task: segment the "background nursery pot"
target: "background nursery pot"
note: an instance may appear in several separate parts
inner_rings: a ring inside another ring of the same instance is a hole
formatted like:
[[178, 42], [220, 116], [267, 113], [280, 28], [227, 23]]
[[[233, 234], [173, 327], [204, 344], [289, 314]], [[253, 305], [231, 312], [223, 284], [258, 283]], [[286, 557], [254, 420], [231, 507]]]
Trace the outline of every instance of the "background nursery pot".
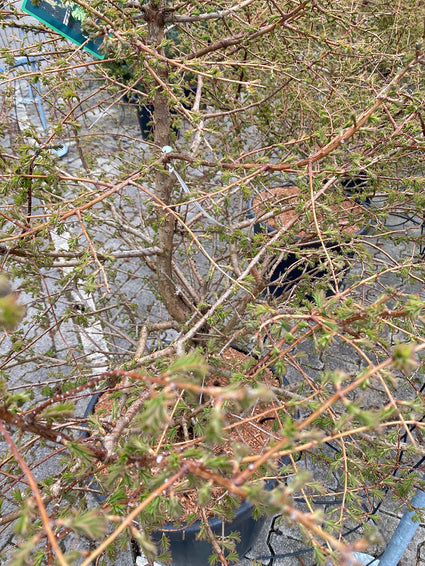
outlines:
[[[184, 522], [167, 522], [160, 528], [149, 533], [152, 540], [159, 545], [164, 536], [168, 539], [169, 547], [168, 553], [172, 556], [172, 566], [198, 566], [209, 563], [209, 557], [216, 551], [209, 540], [198, 540], [202, 525], [201, 519], [190, 523]], [[215, 516], [210, 516], [208, 520], [209, 528], [216, 537], [228, 536], [232, 533], [238, 533], [240, 539], [236, 541], [235, 548], [239, 558], [243, 557], [253, 545], [266, 519], [265, 515], [254, 520], [253, 513], [253, 505], [244, 499], [235, 511], [232, 520], [225, 521]], [[85, 413], [85, 418], [97, 412], [97, 408], [103, 403], [108, 404], [111, 391], [94, 395], [90, 401]], [[230, 348], [223, 353], [223, 359], [230, 364], [237, 364], [238, 369], [243, 361], [252, 357], [247, 354], [233, 348]], [[90, 487], [95, 490], [94, 495], [99, 503], [104, 503], [108, 497], [106, 493], [102, 492], [97, 479], [93, 475], [90, 479]], [[208, 376], [206, 386], [225, 386], [229, 378], [217, 375], [217, 377]], [[259, 423], [268, 421], [264, 428], [271, 432], [264, 432], [264, 437], [272, 435], [271, 431], [274, 419], [269, 416], [261, 420], [262, 407], [259, 411]], [[267, 384], [279, 385], [279, 381], [269, 369], [264, 380]], [[273, 489], [277, 484], [277, 480], [268, 480], [265, 486], [266, 491]], [[258, 431], [251, 447], [258, 446], [261, 439]], [[244, 440], [248, 435], [248, 430], [243, 430], [238, 433]], [[231, 448], [234, 441], [232, 436], [227, 443]], [[230, 434], [234, 434], [233, 430], [238, 431], [240, 427], [235, 427]], [[257, 421], [253, 421], [257, 430], [258, 426]]]
[[[295, 240], [299, 247], [299, 253], [283, 252], [272, 262], [268, 272], [270, 281], [269, 292], [276, 298], [289, 291], [294, 284], [300, 281], [303, 275], [308, 275], [313, 283], [329, 275], [330, 269], [322, 266], [326, 259], [321, 242], [312, 222], [311, 230], [304, 227], [298, 231]], [[263, 233], [272, 235], [275, 231], [292, 221], [299, 213], [296, 209], [298, 202], [297, 197], [300, 193], [300, 188], [291, 182], [276, 187], [262, 190], [250, 200], [248, 210], [248, 217], [258, 220], [254, 225], [254, 233], [259, 234]], [[338, 219], [339, 231], [346, 234], [362, 234], [367, 231], [362, 214], [364, 210], [364, 204], [351, 198], [347, 193], [346, 198], [330, 206], [333, 215]], [[324, 237], [326, 247], [333, 256], [342, 254], [341, 244]], [[338, 275], [343, 274], [347, 268], [347, 262], [339, 263]], [[318, 222], [322, 223], [323, 217], [318, 210]], [[352, 257], [354, 253], [350, 252], [345, 256]], [[266, 220], [261, 219], [267, 215]]]

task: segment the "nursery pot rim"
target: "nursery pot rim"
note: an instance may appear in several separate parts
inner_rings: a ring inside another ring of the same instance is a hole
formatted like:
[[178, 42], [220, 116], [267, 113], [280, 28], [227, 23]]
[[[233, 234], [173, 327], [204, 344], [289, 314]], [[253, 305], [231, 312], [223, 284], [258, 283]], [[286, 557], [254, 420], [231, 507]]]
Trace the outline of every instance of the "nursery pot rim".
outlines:
[[[270, 191], [281, 188], [290, 187], [299, 187], [295, 182], [287, 182], [267, 188], [261, 190], [252, 195], [248, 202], [247, 217], [254, 220], [257, 218], [257, 214], [255, 213], [253, 203], [255, 198], [263, 192]], [[261, 227], [262, 231], [266, 233], [272, 233], [278, 230], [277, 228], [267, 223], [267, 221], [260, 221], [255, 222], [255, 225]], [[358, 230], [353, 232], [353, 234], [360, 235], [368, 233], [369, 223], [367, 220], [364, 226]], [[346, 199], [351, 201], [366, 209], [368, 205], [367, 201], [363, 202], [358, 199], [354, 199], [347, 195]], [[299, 236], [296, 236], [294, 241], [301, 242], [307, 246], [312, 244], [311, 240]]]

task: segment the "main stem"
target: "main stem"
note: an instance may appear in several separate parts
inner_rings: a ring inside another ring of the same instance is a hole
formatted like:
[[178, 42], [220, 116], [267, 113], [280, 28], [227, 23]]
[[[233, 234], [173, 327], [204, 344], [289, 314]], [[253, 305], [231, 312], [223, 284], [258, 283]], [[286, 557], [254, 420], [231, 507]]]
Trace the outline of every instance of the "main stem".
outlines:
[[[189, 308], [179, 295], [173, 280], [173, 270], [172, 263], [174, 246], [175, 218], [160, 208], [157, 212], [158, 224], [158, 242], [161, 251], [157, 255], [156, 264], [158, 289], [165, 306], [170, 315], [179, 322], [184, 322], [188, 318]], [[156, 146], [160, 148], [170, 144], [170, 108], [168, 94], [160, 84], [156, 88], [154, 99], [154, 141]], [[148, 40], [153, 47], [159, 46], [164, 37], [164, 15], [166, 8], [167, 0], [152, 0], [144, 7], [144, 13], [148, 26]], [[173, 187], [175, 181], [174, 177], [159, 167], [155, 176], [155, 189], [157, 197], [165, 204], [170, 206]], [[155, 67], [155, 72], [163, 84], [168, 85], [168, 68], [165, 62], [157, 60]]]

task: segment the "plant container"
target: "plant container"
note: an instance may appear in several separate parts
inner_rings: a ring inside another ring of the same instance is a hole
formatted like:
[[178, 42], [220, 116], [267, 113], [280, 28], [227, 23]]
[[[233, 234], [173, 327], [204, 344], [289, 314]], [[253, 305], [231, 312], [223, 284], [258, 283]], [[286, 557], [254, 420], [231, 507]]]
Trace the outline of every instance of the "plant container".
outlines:
[[[269, 293], [276, 298], [287, 292], [307, 274], [310, 278], [313, 285], [329, 274], [329, 269], [322, 267], [326, 257], [323, 251], [323, 246], [314, 229], [307, 231], [303, 228], [294, 239], [299, 247], [299, 252], [283, 252], [271, 266], [269, 270]], [[264, 189], [251, 198], [248, 208], [248, 217], [257, 220], [254, 225], [254, 234], [268, 234], [272, 236], [277, 230], [293, 220], [296, 216], [297, 197], [300, 192], [299, 187], [293, 183], [287, 183], [270, 189]], [[352, 222], [355, 217], [364, 224], [363, 215], [365, 204], [352, 199], [348, 196], [339, 203], [331, 206], [333, 214], [337, 215], [340, 225], [340, 232], [349, 233], [364, 234], [368, 228]], [[342, 255], [342, 249], [339, 243], [325, 240], [325, 245], [331, 254]], [[338, 271], [340, 277], [348, 268], [345, 261]], [[274, 215], [263, 221], [262, 217], [273, 211]], [[306, 264], [304, 260], [310, 256], [316, 256]], [[319, 212], [319, 223], [323, 222]], [[351, 257], [355, 254], [350, 252], [347, 257]]]
[[139, 126], [143, 139], [147, 139], [152, 136], [153, 128], [153, 117], [154, 109], [153, 105], [144, 105], [136, 104], [136, 110]]
[[[213, 546], [208, 540], [197, 540], [202, 522], [198, 520], [188, 525], [184, 523], [175, 524], [171, 522], [165, 523], [161, 529], [150, 533], [152, 540], [159, 544], [164, 534], [169, 542], [169, 552], [172, 558], [171, 566], [200, 566], [209, 564], [209, 558], [214, 552]], [[253, 513], [253, 505], [245, 500], [238, 506], [233, 519], [229, 522], [224, 522], [216, 517], [209, 518], [209, 525], [213, 533], [218, 536], [225, 536], [235, 532], [239, 533], [240, 539], [236, 544], [236, 550], [240, 559], [248, 552], [255, 542], [257, 537], [267, 518], [265, 515], [254, 520]], [[106, 494], [101, 493], [98, 484], [92, 476], [89, 481], [90, 488], [98, 492], [93, 495], [99, 503], [103, 503], [107, 498]], [[95, 407], [104, 393], [97, 393], [91, 399], [84, 414], [86, 418], [95, 412]], [[277, 484], [277, 480], [269, 480], [265, 486], [265, 490], [272, 490]], [[289, 462], [289, 458], [283, 458], [279, 463], [280, 467]], [[249, 355], [235, 348], [234, 350], [245, 356]], [[288, 383], [284, 377], [279, 379], [282, 383]]]

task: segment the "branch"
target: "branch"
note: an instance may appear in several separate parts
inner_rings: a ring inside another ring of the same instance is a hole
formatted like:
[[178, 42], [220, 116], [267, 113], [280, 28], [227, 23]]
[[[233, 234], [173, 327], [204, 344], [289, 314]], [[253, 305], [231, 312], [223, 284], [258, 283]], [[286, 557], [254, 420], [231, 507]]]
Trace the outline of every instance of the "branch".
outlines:
[[108, 460], [112, 457], [114, 448], [124, 429], [128, 426], [143, 406], [151, 391], [147, 390], [140, 394], [140, 395], [133, 403], [122, 417], [120, 417], [111, 433], [104, 436], [103, 443], [107, 453], [106, 459]]
[[81, 566], [89, 566], [93, 563], [94, 559], [101, 555], [119, 535], [122, 532], [128, 527], [149, 504], [182, 477], [187, 473], [185, 469], [180, 470], [170, 478], [159, 486], [145, 499], [134, 509], [126, 516], [112, 534], [97, 547], [81, 564]]
[[[417, 56], [391, 81], [377, 94], [375, 102], [365, 111], [355, 118], [353, 125], [349, 127], [342, 133], [336, 136], [327, 144], [310, 156], [297, 162], [272, 164], [271, 162], [261, 166], [269, 171], [277, 171], [298, 172], [310, 163], [314, 163], [322, 160], [360, 131], [369, 118], [383, 105], [392, 87], [398, 84], [403, 77], [416, 65], [425, 63], [425, 53]], [[207, 167], [219, 167], [223, 169], [227, 169], [234, 170], [239, 168], [244, 169], [253, 169], [261, 167], [259, 163], [245, 163], [210, 161], [206, 160], [200, 161], [190, 155], [176, 152], [170, 152], [165, 159], [177, 159], [191, 163], [195, 163]]]
[[33, 416], [22, 416], [22, 414], [12, 412], [2, 404], [0, 407], [0, 424], [3, 423], [14, 426], [23, 432], [31, 432], [45, 439], [56, 443], [63, 444], [67, 441], [72, 441], [73, 439], [64, 433], [59, 433], [53, 429], [33, 420]]
[[[392, 366], [394, 362], [393, 356], [390, 357], [378, 364], [371, 366], [371, 367], [343, 389], [337, 391], [326, 400], [322, 402], [320, 407], [315, 410], [306, 418], [298, 424], [297, 429], [300, 432], [304, 430], [329, 408], [334, 406], [337, 401], [360, 386], [373, 376], [378, 374], [382, 371]], [[257, 471], [259, 467], [272, 458], [273, 454], [277, 454], [282, 447], [283, 449], [288, 440], [287, 436], [265, 452], [248, 468], [236, 475], [233, 480], [236, 485], [243, 485]], [[415, 354], [425, 349], [425, 342], [412, 348]], [[404, 426], [407, 421], [403, 421]]]
[[[211, 52], [221, 50], [233, 45], [238, 45], [244, 41], [251, 41], [273, 31], [278, 26], [286, 23], [292, 19], [304, 8], [307, 3], [307, 0], [287, 14], [282, 14], [282, 17], [277, 21], [260, 28], [255, 32], [247, 36], [242, 32], [232, 37], [224, 38], [202, 49], [195, 53], [191, 54], [186, 57], [186, 61], [200, 57]], [[237, 50], [233, 50], [232, 53], [236, 51]]]
[[[127, 178], [120, 182], [112, 185], [111, 188], [103, 193], [80, 207], [76, 207], [63, 213], [59, 214], [58, 221], [63, 221], [77, 214], [77, 212], [81, 212], [87, 210], [112, 195], [126, 187], [130, 182], [132, 180], [140, 176], [140, 172], [138, 171], [128, 176]], [[50, 226], [50, 221], [47, 221], [40, 224], [23, 233], [1, 238], [0, 242], [12, 241], [26, 237], [37, 233]]]
[[201, 513], [203, 520], [203, 524], [206, 530], [209, 539], [222, 565], [223, 566], [229, 566], [228, 562], [225, 557], [222, 550], [219, 545], [211, 528], [208, 518], [206, 514], [205, 508], [201, 508]]
[[164, 21], [174, 23], [183, 23], [190, 22], [205, 21], [213, 19], [222, 19], [229, 15], [231, 15], [235, 12], [253, 3], [256, 0], [245, 0], [237, 5], [227, 9], [193, 16], [189, 15], [180, 15], [173, 13], [168, 12], [164, 16]]
[[239, 108], [235, 108], [231, 110], [219, 112], [212, 112], [204, 116], [202, 120], [207, 120], [218, 117], [228, 116], [237, 113], [244, 112], [252, 108], [263, 105], [266, 102], [272, 98], [282, 90], [288, 86], [291, 81], [296, 80], [295, 77], [290, 77], [287, 81], [278, 87], [265, 97], [256, 102], [251, 103], [245, 106]]
[[196, 52], [191, 54], [186, 57], [187, 60], [195, 59], [203, 56], [214, 51], [224, 49], [230, 46], [240, 44], [244, 40], [245, 36], [242, 32], [234, 36], [223, 38], [208, 46]]
[[425, 62], [425, 54], [419, 54], [403, 69], [377, 94], [375, 102], [366, 110], [361, 114], [355, 118], [353, 125], [349, 127], [341, 134], [336, 136], [327, 144], [310, 157], [297, 163], [298, 168], [321, 160], [356, 134], [373, 114], [377, 110], [380, 108], [385, 101], [392, 87], [397, 85], [402, 78], [417, 64]]
[[57, 556], [59, 562], [61, 566], [69, 566], [68, 563], [59, 547], [56, 537], [52, 529], [50, 519], [48, 515], [37, 484], [28, 466], [22, 457], [13, 440], [1, 421], [0, 422], [0, 429], [16, 460], [27, 478], [38, 507], [45, 532], [49, 541]]
[[[175, 59], [169, 58], [159, 53], [153, 49], [143, 43], [143, 42], [139, 40], [134, 43], [140, 50], [149, 55], [153, 56], [153, 57], [166, 63], [172, 67], [178, 68], [178, 69], [206, 77], [206, 78], [211, 79], [211, 75], [203, 71], [195, 70], [189, 66], [179, 62]], [[241, 85], [252, 86], [252, 82], [246, 82], [238, 80], [230, 79], [222, 76], [218, 76], [213, 79], [222, 82]], [[122, 35], [117, 31], [113, 33], [120, 41], [123, 40]], [[258, 88], [262, 88], [261, 85], [256, 85]], [[187, 60], [188, 56], [186, 56], [184, 60]]]

